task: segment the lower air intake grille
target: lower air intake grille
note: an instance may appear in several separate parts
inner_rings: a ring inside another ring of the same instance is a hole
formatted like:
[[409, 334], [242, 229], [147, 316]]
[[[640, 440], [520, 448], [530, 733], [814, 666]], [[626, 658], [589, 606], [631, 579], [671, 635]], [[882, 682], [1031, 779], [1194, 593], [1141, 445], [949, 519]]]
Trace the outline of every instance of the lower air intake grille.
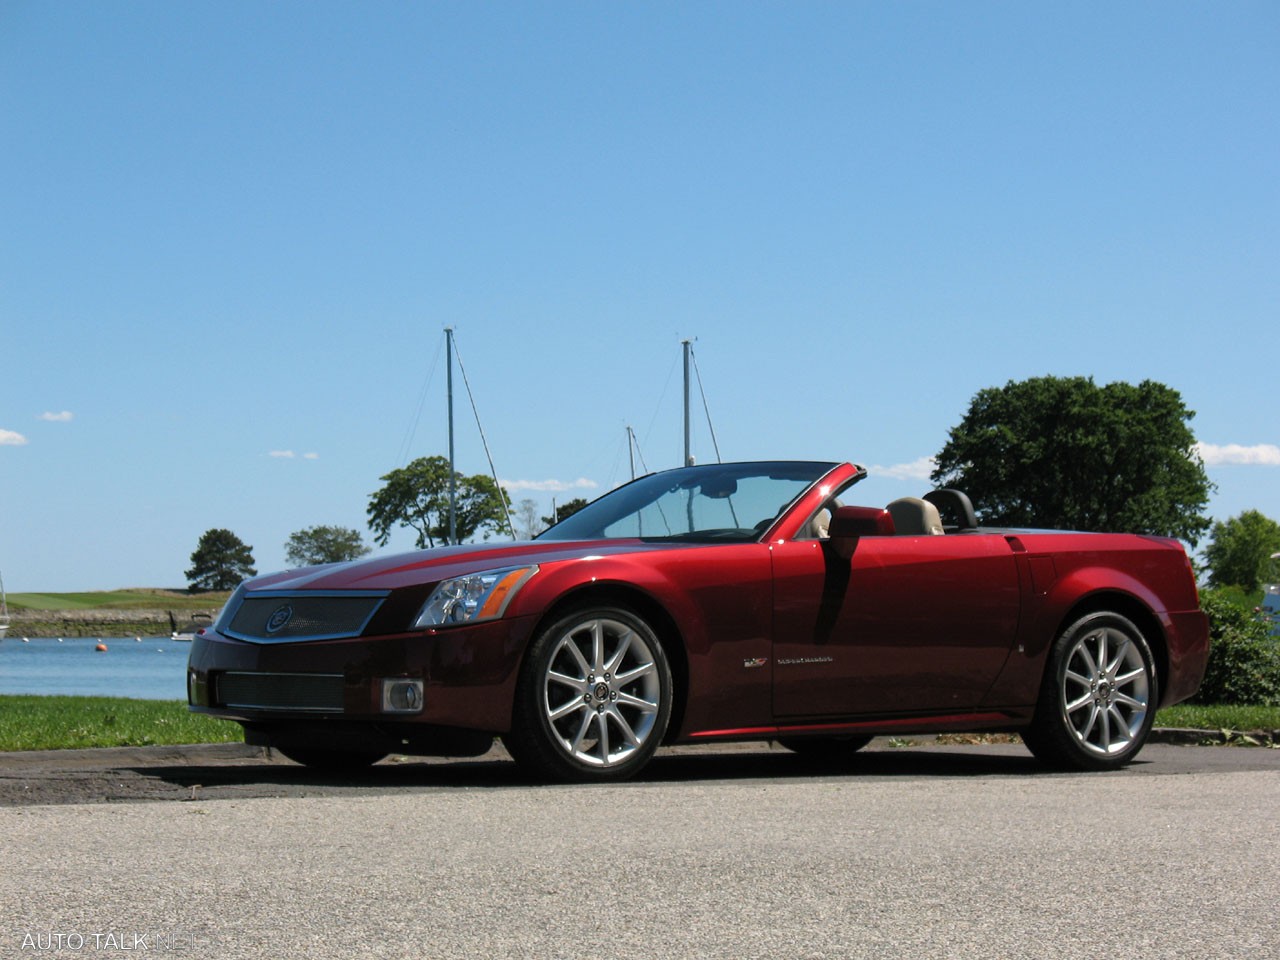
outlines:
[[218, 706], [259, 709], [341, 713], [343, 709], [343, 675], [337, 674], [227, 673], [216, 675], [215, 690], [215, 701]]

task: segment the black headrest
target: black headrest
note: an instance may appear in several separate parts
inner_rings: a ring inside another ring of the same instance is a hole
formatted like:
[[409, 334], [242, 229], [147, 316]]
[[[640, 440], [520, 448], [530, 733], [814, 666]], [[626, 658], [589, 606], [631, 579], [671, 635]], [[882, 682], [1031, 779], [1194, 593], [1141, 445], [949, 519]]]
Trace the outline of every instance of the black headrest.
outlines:
[[968, 496], [960, 490], [948, 488], [931, 491], [923, 495], [923, 499], [937, 507], [945, 525], [954, 526], [960, 529], [973, 529], [978, 527], [975, 510]]

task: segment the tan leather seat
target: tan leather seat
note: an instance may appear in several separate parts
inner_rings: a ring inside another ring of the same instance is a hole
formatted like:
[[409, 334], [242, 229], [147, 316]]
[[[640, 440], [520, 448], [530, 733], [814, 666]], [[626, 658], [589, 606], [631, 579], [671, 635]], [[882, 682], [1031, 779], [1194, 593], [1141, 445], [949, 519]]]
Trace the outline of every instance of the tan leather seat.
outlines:
[[941, 535], [945, 533], [938, 509], [931, 503], [919, 498], [905, 497], [889, 503], [886, 508], [892, 517], [898, 535]]
[[811, 528], [813, 535], [820, 539], [829, 539], [829, 528], [831, 520], [831, 511], [824, 507], [818, 511], [811, 523]]

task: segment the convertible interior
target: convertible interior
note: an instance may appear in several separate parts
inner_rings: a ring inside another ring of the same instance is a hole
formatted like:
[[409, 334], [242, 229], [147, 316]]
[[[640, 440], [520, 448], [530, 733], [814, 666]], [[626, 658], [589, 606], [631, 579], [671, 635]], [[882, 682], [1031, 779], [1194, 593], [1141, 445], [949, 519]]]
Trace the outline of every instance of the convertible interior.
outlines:
[[[886, 508], [893, 522], [893, 533], [902, 536], [918, 536], [941, 535], [976, 530], [978, 526], [975, 510], [968, 496], [960, 490], [948, 488], [930, 491], [920, 498], [904, 497], [890, 502]], [[834, 498], [811, 521], [813, 536], [820, 539], [828, 538], [831, 510], [843, 504]]]

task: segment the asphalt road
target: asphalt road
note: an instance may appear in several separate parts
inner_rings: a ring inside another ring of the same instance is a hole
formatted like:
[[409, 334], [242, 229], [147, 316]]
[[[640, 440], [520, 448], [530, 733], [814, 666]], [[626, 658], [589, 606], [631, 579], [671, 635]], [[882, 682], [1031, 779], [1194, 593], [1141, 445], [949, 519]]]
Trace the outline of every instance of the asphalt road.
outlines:
[[817, 958], [1280, 958], [1275, 902], [1280, 886], [1280, 750], [1150, 745], [1131, 768], [1105, 776], [1044, 773], [1018, 745], [893, 748], [880, 741], [843, 768], [821, 768], [763, 746], [665, 751], [637, 782], [606, 787], [534, 786], [497, 755], [474, 761], [382, 764], [356, 784], [326, 780], [294, 765], [226, 747], [0, 756], [0, 955], [244, 957]]

